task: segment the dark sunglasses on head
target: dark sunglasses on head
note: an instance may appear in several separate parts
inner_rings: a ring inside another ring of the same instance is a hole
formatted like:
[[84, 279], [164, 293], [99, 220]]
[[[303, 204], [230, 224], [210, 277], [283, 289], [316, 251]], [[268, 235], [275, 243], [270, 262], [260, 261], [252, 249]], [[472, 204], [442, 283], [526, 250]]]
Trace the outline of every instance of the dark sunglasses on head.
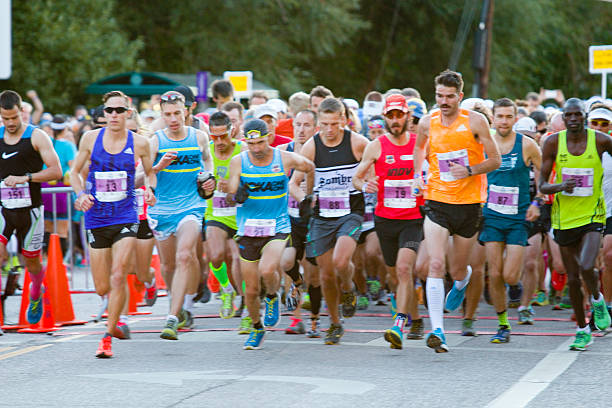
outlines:
[[177, 101], [175, 100], [180, 100], [184, 101], [184, 99], [183, 95], [177, 92], [175, 92], [171, 91], [164, 94], [160, 97], [161, 101], [168, 102]]
[[594, 126], [606, 127], [610, 125], [610, 121], [603, 119], [594, 119], [590, 121], [591, 125]]
[[393, 118], [399, 119], [403, 118], [406, 114], [406, 112], [394, 109], [386, 113], [384, 116], [389, 119], [395, 119]]
[[104, 107], [104, 112], [109, 113], [107, 114], [111, 114], [114, 112], [118, 112], [116, 113], [121, 114], [127, 111], [129, 109], [125, 107]]

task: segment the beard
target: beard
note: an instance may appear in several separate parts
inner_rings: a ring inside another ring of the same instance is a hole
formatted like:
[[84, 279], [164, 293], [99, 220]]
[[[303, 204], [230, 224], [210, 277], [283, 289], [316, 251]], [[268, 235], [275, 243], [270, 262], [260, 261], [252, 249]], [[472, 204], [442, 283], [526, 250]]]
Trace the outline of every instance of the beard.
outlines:
[[407, 121], [405, 121], [404, 124], [399, 132], [396, 129], [398, 128], [391, 128], [385, 121], [385, 127], [388, 132], [393, 136], [398, 137], [407, 131]]

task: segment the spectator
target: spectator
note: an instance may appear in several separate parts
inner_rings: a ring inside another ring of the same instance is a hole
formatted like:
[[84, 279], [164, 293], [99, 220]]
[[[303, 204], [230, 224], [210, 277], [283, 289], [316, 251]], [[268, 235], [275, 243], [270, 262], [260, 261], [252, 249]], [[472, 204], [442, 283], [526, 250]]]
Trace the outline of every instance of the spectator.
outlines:
[[217, 79], [211, 84], [212, 98], [216, 105], [216, 109], [219, 110], [224, 103], [229, 102], [234, 100], [234, 89], [232, 83], [228, 80]]
[[410, 87], [402, 89], [401, 93], [408, 99], [412, 98], [416, 98], [421, 99], [421, 97], [419, 91], [413, 88], [408, 88]]
[[288, 111], [289, 117], [285, 119], [279, 120], [276, 130], [276, 133], [284, 137], [293, 138], [293, 118], [295, 118], [299, 112], [308, 109], [309, 101], [309, 95], [304, 92], [300, 91], [295, 93], [290, 96], [289, 101]]
[[317, 113], [319, 104], [326, 98], [333, 97], [333, 93], [327, 88], [321, 85], [318, 85], [312, 89], [309, 96], [310, 100], [309, 101], [309, 109], [313, 111]]
[[267, 103], [269, 98], [268, 97], [264, 91], [254, 91], [249, 99], [248, 104], [249, 108], [251, 108], [257, 105], [259, 105]]
[[240, 140], [242, 139], [242, 126], [244, 122], [243, 117], [244, 109], [243, 105], [237, 102], [232, 101], [226, 103], [222, 105], [221, 110], [223, 112], [229, 117], [232, 125], [232, 138]]

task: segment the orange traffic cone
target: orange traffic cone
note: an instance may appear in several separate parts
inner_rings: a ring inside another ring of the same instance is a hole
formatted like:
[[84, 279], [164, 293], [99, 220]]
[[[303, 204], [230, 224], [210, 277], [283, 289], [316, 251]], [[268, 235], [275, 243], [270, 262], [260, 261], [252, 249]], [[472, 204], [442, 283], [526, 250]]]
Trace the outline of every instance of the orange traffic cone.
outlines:
[[[60, 330], [55, 326], [55, 322], [53, 316], [53, 309], [49, 293], [46, 289], [42, 295], [43, 310], [43, 314], [41, 320], [37, 324], [18, 330], [19, 333], [45, 333]], [[45, 287], [48, 287], [48, 281], [45, 276], [43, 283], [44, 282]]]
[[63, 262], [63, 255], [61, 249], [59, 237], [57, 234], [50, 234], [47, 263], [46, 275], [46, 279], [49, 284], [48, 288], [53, 308], [53, 314], [58, 324], [63, 326], [68, 325], [77, 325], [86, 324], [86, 321], [79, 320], [75, 320], [74, 310], [71, 299], [67, 277], [66, 268]]
[[26, 319], [26, 313], [29, 301], [29, 289], [31, 281], [29, 276], [29, 272], [25, 268], [24, 277], [24, 281], [21, 299], [19, 318], [18, 324], [14, 325], [3, 325], [1, 329], [8, 331], [22, 329], [30, 326]]
[[160, 260], [159, 255], [156, 248], [154, 248], [152, 257], [151, 266], [155, 271], [155, 278], [157, 290], [158, 289], [168, 290], [165, 282], [162, 276], [161, 271]]
[[137, 279], [134, 274], [129, 274], [127, 277], [129, 292], [128, 311], [128, 315], [147, 315], [152, 313], [148, 311], [137, 311], [138, 296], [138, 292], [135, 286], [135, 283]]

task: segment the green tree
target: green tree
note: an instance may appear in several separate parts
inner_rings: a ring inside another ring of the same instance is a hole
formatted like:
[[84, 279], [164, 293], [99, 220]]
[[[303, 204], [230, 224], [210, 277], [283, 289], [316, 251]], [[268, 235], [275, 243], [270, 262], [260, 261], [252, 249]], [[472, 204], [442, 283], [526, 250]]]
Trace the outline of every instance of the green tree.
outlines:
[[47, 111], [56, 112], [71, 112], [76, 104], [85, 102], [85, 87], [92, 82], [109, 74], [137, 68], [137, 55], [143, 45], [140, 40], [128, 41], [127, 37], [120, 29], [113, 12], [113, 0], [89, 0], [85, 2], [77, 0], [64, 0], [60, 2], [51, 0], [39, 0], [35, 1], [12, 1], [13, 61], [12, 77], [6, 81], [0, 81], [0, 89], [14, 89], [24, 96], [27, 89], [37, 89]]

